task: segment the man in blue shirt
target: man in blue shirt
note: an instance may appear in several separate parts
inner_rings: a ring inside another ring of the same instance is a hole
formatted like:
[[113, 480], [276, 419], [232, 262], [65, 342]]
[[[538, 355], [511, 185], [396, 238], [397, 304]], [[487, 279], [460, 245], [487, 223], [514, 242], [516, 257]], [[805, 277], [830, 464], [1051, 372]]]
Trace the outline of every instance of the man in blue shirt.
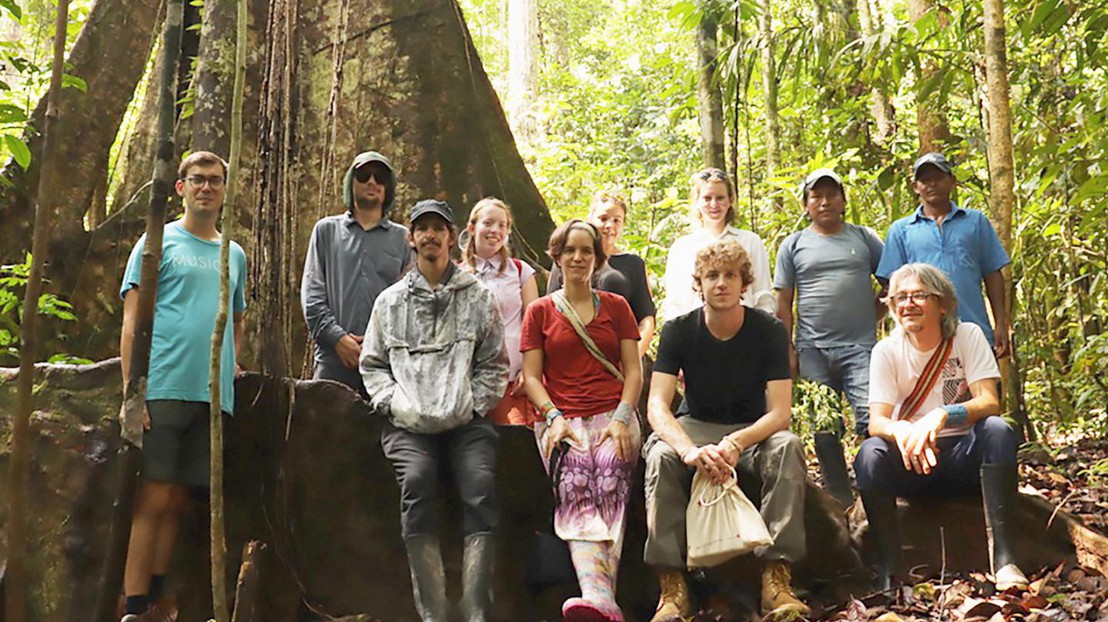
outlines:
[[[185, 158], [180, 165], [175, 189], [184, 200], [184, 218], [165, 225], [157, 283], [145, 411], [141, 438], [142, 460], [141, 482], [136, 497], [124, 581], [126, 613], [121, 622], [141, 622], [176, 618], [176, 613], [158, 602], [174, 547], [181, 516], [187, 504], [189, 487], [206, 488], [209, 484], [210, 446], [210, 396], [209, 381], [211, 340], [219, 304], [221, 235], [217, 226], [224, 198], [227, 164], [212, 152], [198, 151]], [[227, 324], [221, 355], [221, 409], [230, 415], [234, 405], [235, 347], [242, 342], [244, 327], [246, 258], [242, 247], [231, 241], [229, 270], [231, 287], [229, 305], [234, 321]], [[120, 351], [124, 385], [128, 381], [137, 317], [143, 247], [146, 239], [143, 235], [130, 254], [120, 291], [124, 304]]]
[[[877, 271], [877, 277], [886, 283], [894, 271], [907, 263], [921, 262], [941, 268], [954, 284], [958, 301], [958, 315], [961, 320], [974, 323], [982, 329], [997, 358], [1007, 357], [1009, 346], [1009, 320], [1005, 302], [1003, 278], [1000, 271], [1011, 262], [988, 218], [978, 210], [962, 208], [949, 199], [956, 183], [951, 164], [943, 154], [933, 152], [923, 155], [914, 163], [912, 188], [919, 195], [921, 204], [914, 213], [895, 221], [888, 231], [882, 256]], [[981, 290], [982, 279], [996, 325], [995, 333], [990, 324]]]
[[402, 276], [414, 260], [406, 228], [390, 220], [388, 216], [395, 199], [396, 177], [389, 160], [377, 152], [369, 151], [357, 155], [345, 175], [343, 183], [345, 214], [324, 217], [313, 228], [305, 261], [301, 293], [302, 308], [314, 345], [315, 379], [327, 379], [342, 382], [367, 397], [357, 368], [362, 340], [378, 295]]

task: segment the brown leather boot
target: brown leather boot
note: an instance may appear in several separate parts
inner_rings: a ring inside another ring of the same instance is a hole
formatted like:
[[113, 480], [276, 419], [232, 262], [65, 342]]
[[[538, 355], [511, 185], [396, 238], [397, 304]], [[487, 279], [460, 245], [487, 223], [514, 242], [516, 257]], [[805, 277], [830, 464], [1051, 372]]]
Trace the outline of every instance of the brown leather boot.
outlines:
[[661, 593], [655, 614], [650, 622], [683, 622], [690, 614], [689, 591], [682, 572], [677, 570], [659, 571], [658, 576]]
[[779, 615], [790, 612], [803, 617], [809, 616], [811, 612], [810, 608], [797, 598], [791, 586], [791, 570], [788, 562], [780, 560], [766, 562], [763, 569], [762, 580], [761, 609], [764, 615]]

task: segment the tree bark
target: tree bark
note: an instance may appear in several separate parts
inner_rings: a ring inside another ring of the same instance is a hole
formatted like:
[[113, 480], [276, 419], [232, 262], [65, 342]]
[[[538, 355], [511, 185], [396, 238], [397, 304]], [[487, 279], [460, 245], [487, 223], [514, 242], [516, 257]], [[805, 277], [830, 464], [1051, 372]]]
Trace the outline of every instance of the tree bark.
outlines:
[[[999, 238], [1006, 249], [1011, 249], [1011, 239], [1013, 211], [1016, 198], [1014, 191], [1014, 164], [1010, 99], [1003, 0], [984, 0], [984, 43], [985, 47], [989, 138], [987, 142], [990, 185], [989, 205]], [[1008, 359], [1002, 361], [1005, 382], [1007, 407], [1019, 425], [1025, 439], [1034, 434], [1026, 413], [1020, 408], [1022, 389], [1016, 353], [1013, 347]], [[1004, 272], [1005, 304], [1010, 316], [1013, 309], [1011, 302], [1012, 281], [1011, 268], [1005, 267]]]
[[252, 622], [256, 619], [258, 608], [257, 601], [261, 592], [260, 584], [262, 580], [261, 571], [262, 556], [267, 548], [264, 543], [252, 540], [244, 546], [241, 565], [237, 583], [232, 622]]
[[[945, 111], [933, 107], [928, 101], [917, 101], [917, 121], [920, 145], [919, 154], [936, 151], [940, 153], [949, 141], [951, 136]], [[908, 5], [910, 19], [915, 23], [934, 8], [933, 0], [909, 0]], [[917, 88], [937, 74], [940, 70], [931, 60], [927, 59], [921, 63], [920, 75], [916, 79]]]
[[[895, 133], [895, 112], [889, 99], [879, 84], [874, 84], [871, 90], [871, 109], [877, 128], [876, 137], [877, 143], [883, 143], [890, 139]], [[875, 15], [870, 4], [870, 0], [856, 0], [857, 10], [862, 34], [867, 38], [874, 37], [880, 30], [875, 22]]]
[[507, 32], [509, 57], [508, 94], [508, 118], [513, 128], [521, 137], [528, 138], [535, 129], [529, 114], [529, 108], [538, 85], [539, 57], [539, 25], [537, 0], [508, 0]]
[[28, 616], [29, 581], [27, 576], [28, 514], [28, 474], [30, 458], [30, 422], [33, 406], [34, 365], [37, 354], [38, 339], [36, 326], [39, 299], [42, 289], [43, 269], [48, 250], [48, 232], [54, 221], [58, 198], [56, 193], [59, 165], [55, 124], [58, 118], [62, 77], [64, 73], [65, 38], [68, 15], [68, 0], [58, 0], [56, 11], [54, 49], [51, 78], [46, 99], [46, 110], [42, 126], [41, 158], [33, 228], [32, 259], [22, 307], [20, 365], [17, 412], [12, 427], [12, 448], [9, 472], [9, 489], [8, 558], [5, 575], [7, 585], [4, 604], [7, 622], [27, 622]]
[[701, 2], [702, 18], [696, 29], [698, 114], [700, 125], [700, 139], [702, 166], [726, 169], [726, 163], [724, 153], [724, 125], [722, 107], [722, 94], [716, 77], [718, 48], [718, 18], [712, 11], [708, 2]]
[[146, 237], [143, 249], [134, 338], [128, 379], [124, 388], [124, 409], [121, 433], [124, 439], [121, 464], [108, 554], [104, 562], [94, 618], [98, 622], [108, 622], [113, 614], [114, 603], [122, 582], [137, 473], [138, 451], [141, 447], [147, 378], [152, 340], [155, 304], [167, 201], [176, 175], [175, 151], [173, 141], [177, 96], [176, 84], [184, 24], [184, 0], [167, 0], [164, 22], [161, 71], [157, 88], [159, 105], [156, 157], [146, 224]]
[[[93, 191], [105, 177], [110, 149], [136, 86], [145, 69], [153, 39], [152, 23], [156, 23], [160, 2], [156, 0], [99, 0], [95, 4], [67, 59], [70, 72], [86, 81], [87, 91], [65, 87], [59, 96], [56, 132], [67, 139], [57, 144], [59, 160], [66, 163], [66, 174], [57, 180], [53, 189], [58, 203], [57, 220], [51, 225], [50, 242], [57, 248], [86, 245], [88, 236], [84, 229], [83, 218], [89, 207]], [[1, 173], [12, 183], [0, 201], [0, 261], [22, 260], [32, 238], [33, 206], [32, 194], [37, 186], [42, 158], [42, 136], [33, 134], [26, 138], [32, 153], [32, 163], [27, 172], [13, 165]], [[48, 280], [78, 266], [49, 257]], [[32, 127], [42, 127], [47, 104], [44, 98], [37, 106], [31, 117]]]
[[226, 548], [223, 487], [224, 472], [223, 453], [223, 420], [221, 404], [221, 362], [225, 331], [228, 320], [231, 291], [229, 265], [230, 248], [234, 233], [235, 208], [241, 183], [239, 176], [243, 127], [243, 96], [245, 80], [248, 19], [248, 0], [236, 0], [237, 12], [235, 23], [236, 40], [233, 73], [232, 104], [230, 114], [230, 157], [228, 165], [227, 193], [222, 212], [220, 295], [217, 315], [211, 341], [210, 366], [210, 451], [211, 571], [213, 607], [217, 622], [230, 622], [226, 576]]
[[779, 160], [779, 134], [777, 93], [778, 89], [775, 62], [772, 2], [768, 0], [764, 0], [760, 20], [762, 72], [765, 113], [765, 128], [764, 132], [765, 150], [765, 179], [769, 180], [774, 176]]

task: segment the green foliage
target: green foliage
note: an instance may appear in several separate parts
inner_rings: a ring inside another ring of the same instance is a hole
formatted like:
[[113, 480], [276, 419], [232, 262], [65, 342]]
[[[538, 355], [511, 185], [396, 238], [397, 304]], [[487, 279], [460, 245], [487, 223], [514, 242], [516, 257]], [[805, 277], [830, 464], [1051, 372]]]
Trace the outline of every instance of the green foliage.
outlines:
[[[28, 139], [35, 129], [28, 124], [32, 111], [46, 91], [50, 80], [55, 9], [54, 3], [44, 0], [21, 0], [0, 0], [0, 27], [4, 32], [18, 35], [12, 40], [0, 38], [0, 116], [0, 163], [12, 158], [24, 171], [30, 166], [32, 154], [28, 146]], [[94, 0], [78, 0], [71, 3], [67, 28], [67, 46], [74, 42], [91, 8]], [[86, 91], [88, 84], [81, 78], [66, 72], [62, 79], [62, 87]], [[0, 184], [11, 186], [9, 178], [0, 176]], [[67, 65], [66, 71], [73, 69]]]
[[[520, 147], [557, 220], [584, 214], [593, 191], [613, 187], [629, 197], [631, 209], [623, 245], [643, 255], [656, 278], [663, 274], [666, 249], [686, 228], [687, 175], [699, 168], [694, 29], [707, 14], [720, 24], [717, 83], [723, 92], [728, 162], [736, 163], [739, 223], [759, 233], [773, 252], [786, 235], [804, 225], [795, 189], [807, 171], [820, 166], [834, 166], [846, 182], [849, 220], [885, 231], [891, 222], [916, 208], [909, 182], [910, 167], [918, 152], [917, 109], [944, 112], [952, 135], [944, 150], [957, 164], [959, 204], [988, 211], [990, 188], [982, 3], [978, 0], [946, 0], [913, 24], [905, 0], [874, 2], [876, 33], [863, 36], [854, 0], [835, 3], [794, 0], [672, 0], [655, 4], [636, 0], [541, 1], [542, 73], [540, 92], [531, 105], [540, 127]], [[1103, 223], [1108, 213], [1108, 0], [1009, 0], [1005, 2], [1017, 195], [1012, 232], [1013, 322], [1028, 411], [1041, 424], [1051, 427], [1107, 426], [1108, 386], [1098, 372], [1108, 366], [1108, 232]], [[768, 6], [772, 11], [777, 73], [780, 163], [772, 175], [766, 173], [759, 18]], [[507, 65], [504, 4], [497, 0], [462, 2], [495, 85], [502, 87]], [[879, 137], [871, 108], [875, 87], [889, 99], [894, 110], [892, 135]], [[800, 387], [798, 405], [821, 400], [819, 392]], [[931, 67], [933, 78], [919, 79]]]
[[[28, 252], [24, 261], [18, 264], [0, 266], [0, 363], [19, 364], [20, 327], [23, 295], [31, 268], [31, 256]], [[38, 315], [64, 321], [76, 321], [70, 304], [53, 294], [42, 293], [38, 301]], [[63, 354], [56, 354], [49, 358], [49, 362], [88, 363], [92, 361]]]

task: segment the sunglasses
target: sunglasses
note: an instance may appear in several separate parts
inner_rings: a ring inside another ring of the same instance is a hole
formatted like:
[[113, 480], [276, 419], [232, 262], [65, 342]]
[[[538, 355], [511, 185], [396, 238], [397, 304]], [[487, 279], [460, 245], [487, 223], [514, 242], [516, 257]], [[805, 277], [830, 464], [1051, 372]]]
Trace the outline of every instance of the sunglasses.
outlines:
[[702, 180], [717, 179], [723, 181], [727, 181], [728, 179], [727, 173], [719, 169], [706, 169], [698, 174], [695, 178]]
[[365, 183], [369, 181], [372, 176], [377, 183], [386, 185], [389, 183], [391, 176], [385, 169], [377, 167], [364, 166], [354, 170], [354, 178], [360, 183]]

